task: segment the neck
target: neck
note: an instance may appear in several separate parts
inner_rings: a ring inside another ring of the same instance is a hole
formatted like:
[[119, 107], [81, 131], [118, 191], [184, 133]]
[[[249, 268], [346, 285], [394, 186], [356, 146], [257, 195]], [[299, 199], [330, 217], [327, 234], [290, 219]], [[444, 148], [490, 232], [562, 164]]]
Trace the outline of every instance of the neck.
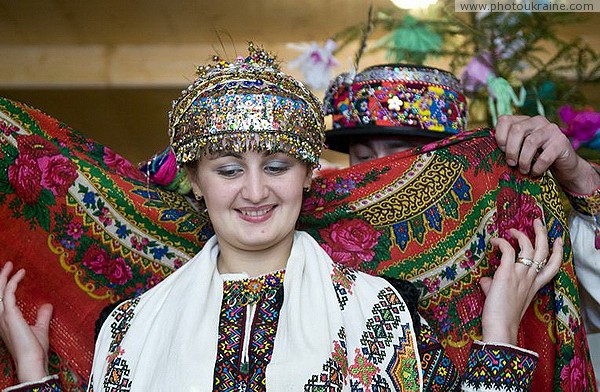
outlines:
[[292, 232], [291, 234], [273, 246], [263, 249], [258, 250], [254, 249], [242, 249], [226, 244], [219, 243], [219, 253], [217, 264], [219, 273], [246, 273], [251, 277], [255, 277], [286, 268], [288, 259], [290, 255], [294, 237]]

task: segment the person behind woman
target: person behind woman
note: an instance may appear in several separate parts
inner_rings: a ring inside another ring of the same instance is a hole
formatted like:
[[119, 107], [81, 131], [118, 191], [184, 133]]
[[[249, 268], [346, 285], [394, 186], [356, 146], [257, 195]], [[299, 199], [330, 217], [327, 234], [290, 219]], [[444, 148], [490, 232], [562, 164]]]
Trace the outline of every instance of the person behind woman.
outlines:
[[[230, 63], [219, 60], [214, 66], [199, 67], [197, 80], [175, 102], [170, 117], [170, 142], [180, 164], [186, 167], [195, 195], [203, 198], [216, 234], [193, 259], [149, 291], [118, 306], [104, 323], [98, 338], [89, 389], [96, 391], [178, 391], [187, 390], [254, 391], [347, 390], [410, 391], [422, 390], [426, 379], [438, 377], [449, 383], [438, 388], [453, 390], [461, 388], [450, 363], [446, 368], [422, 369], [415, 329], [420, 328], [418, 314], [408, 312], [416, 304], [407, 302], [388, 281], [335, 265], [327, 254], [308, 234], [294, 230], [305, 188], [309, 185], [324, 142], [324, 123], [318, 100], [300, 83], [280, 71], [272, 55], [251, 45], [249, 55]], [[516, 263], [514, 250], [503, 238], [494, 240], [503, 256], [495, 277], [481, 282], [487, 297], [483, 313], [483, 343], [474, 345], [463, 389], [527, 390], [535, 367], [536, 354], [514, 347], [519, 321], [535, 293], [557, 273], [563, 248], [557, 240], [547, 264], [548, 246], [546, 230], [537, 220], [535, 247], [522, 232], [512, 231], [522, 250]], [[28, 326], [17, 305], [15, 292], [25, 272], [12, 273], [13, 263], [7, 262], [0, 273], [0, 333], [15, 360], [20, 385], [9, 390], [60, 390], [56, 376], [47, 376], [47, 335], [51, 311], [48, 305], [41, 308], [36, 325]], [[488, 361], [500, 360], [492, 369]], [[408, 283], [393, 282], [402, 288]]]

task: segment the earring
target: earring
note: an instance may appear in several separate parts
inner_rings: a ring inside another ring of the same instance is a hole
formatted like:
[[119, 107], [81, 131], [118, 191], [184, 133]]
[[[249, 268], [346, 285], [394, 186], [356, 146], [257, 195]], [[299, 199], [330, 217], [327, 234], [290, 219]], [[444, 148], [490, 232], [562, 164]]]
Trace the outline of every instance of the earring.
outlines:
[[203, 212], [206, 213], [207, 213], [207, 210], [206, 205], [204, 201], [204, 199], [202, 195], [198, 195], [195, 193], [194, 192], [194, 197], [198, 204], [203, 205], [204, 205]]

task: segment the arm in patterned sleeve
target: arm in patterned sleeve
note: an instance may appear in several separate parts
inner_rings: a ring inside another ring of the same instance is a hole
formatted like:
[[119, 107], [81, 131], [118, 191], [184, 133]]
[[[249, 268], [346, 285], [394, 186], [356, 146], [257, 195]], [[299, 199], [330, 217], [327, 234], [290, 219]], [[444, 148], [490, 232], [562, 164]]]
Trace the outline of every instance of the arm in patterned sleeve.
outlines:
[[[600, 331], [600, 186], [595, 191], [589, 194], [578, 194], [565, 190], [573, 209], [569, 218], [569, 225], [570, 235], [573, 251], [574, 262], [580, 287], [582, 310], [588, 333]], [[598, 171], [598, 165], [594, 168]]]
[[536, 353], [512, 345], [488, 343], [476, 341], [472, 345], [468, 362], [462, 381], [462, 391], [499, 392], [529, 392], [538, 357]]
[[417, 307], [418, 291], [411, 283], [403, 280], [385, 277], [401, 295], [413, 316], [414, 323], [421, 325], [417, 330], [418, 348], [421, 360], [421, 366], [423, 374], [423, 391], [429, 392], [442, 391], [484, 391], [488, 390], [493, 391], [520, 392], [529, 390], [537, 361], [537, 354], [511, 345], [475, 342], [472, 346], [466, 370], [461, 380], [457, 367], [447, 355], [443, 347], [425, 320], [418, 315]]
[[419, 351], [423, 373], [423, 390], [428, 392], [443, 391], [473, 391], [520, 392], [529, 391], [538, 356], [533, 352], [509, 345], [499, 344], [485, 344], [481, 342], [476, 342], [472, 345], [466, 370], [461, 378], [454, 364], [446, 354], [442, 345], [434, 336], [428, 324], [422, 323], [418, 339]]

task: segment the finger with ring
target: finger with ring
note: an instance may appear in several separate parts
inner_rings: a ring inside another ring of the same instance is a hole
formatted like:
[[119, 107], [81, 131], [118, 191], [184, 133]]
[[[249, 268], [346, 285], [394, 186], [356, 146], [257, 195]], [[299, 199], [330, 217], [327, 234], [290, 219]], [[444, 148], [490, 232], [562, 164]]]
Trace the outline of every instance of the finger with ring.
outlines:
[[545, 266], [547, 263], [547, 259], [545, 259], [539, 262], [535, 260], [533, 260], [533, 262], [536, 266], [536, 272], [540, 272]]
[[520, 263], [528, 267], [530, 267], [535, 262], [531, 259], [526, 257], [519, 256], [516, 262], [519, 263]]

